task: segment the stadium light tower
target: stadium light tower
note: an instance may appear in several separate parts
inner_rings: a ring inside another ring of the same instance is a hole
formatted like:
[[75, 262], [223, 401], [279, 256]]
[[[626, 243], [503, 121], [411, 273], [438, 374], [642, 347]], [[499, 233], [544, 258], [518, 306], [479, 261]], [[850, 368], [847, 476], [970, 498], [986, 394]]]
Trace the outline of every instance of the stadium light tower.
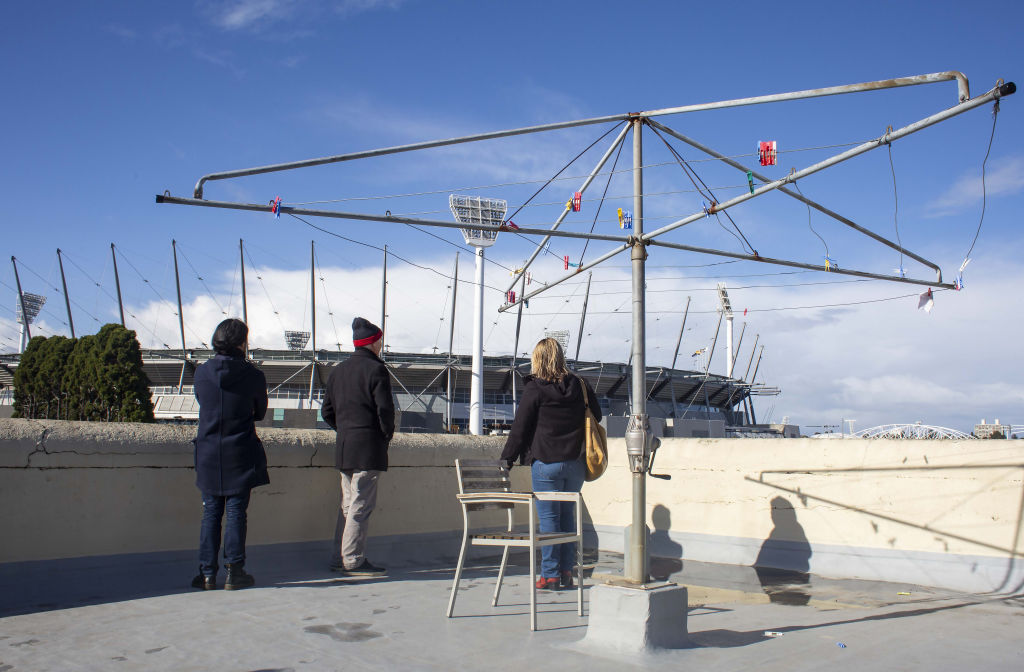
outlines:
[[[20, 342], [19, 353], [23, 353], [27, 345], [27, 325], [33, 323], [48, 298], [44, 296], [30, 293], [22, 293], [21, 298], [17, 303], [16, 310], [16, 320], [20, 327]], [[24, 315], [22, 309], [22, 303], [24, 303]]]
[[298, 351], [303, 350], [310, 340], [311, 333], [307, 331], [297, 331], [287, 330], [283, 333], [289, 350]]
[[462, 224], [493, 227], [493, 230], [477, 230], [461, 229], [465, 242], [475, 248], [475, 289], [473, 339], [469, 429], [473, 435], [483, 434], [483, 363], [482, 359], [483, 335], [484, 249], [493, 245], [498, 235], [498, 228], [503, 222], [508, 207], [505, 200], [451, 194], [449, 199], [451, 211], [456, 220]]
[[734, 367], [733, 334], [733, 312], [727, 289], [725, 283], [717, 283], [717, 290], [720, 303], [720, 309], [724, 314], [726, 321], [726, 353], [727, 359], [726, 376], [731, 378]]

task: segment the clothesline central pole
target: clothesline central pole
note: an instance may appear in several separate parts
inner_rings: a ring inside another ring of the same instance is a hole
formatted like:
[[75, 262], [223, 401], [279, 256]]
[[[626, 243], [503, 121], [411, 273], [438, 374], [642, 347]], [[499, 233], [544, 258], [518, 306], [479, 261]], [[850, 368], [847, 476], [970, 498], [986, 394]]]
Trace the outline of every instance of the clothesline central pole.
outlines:
[[650, 442], [646, 402], [645, 315], [645, 272], [646, 248], [642, 240], [643, 229], [642, 117], [632, 120], [633, 152], [633, 219], [634, 235], [631, 240], [632, 292], [632, 411], [625, 438], [632, 481], [632, 520], [630, 530], [628, 565], [625, 569], [626, 579], [633, 583], [643, 584], [648, 582], [646, 519], [646, 474]]

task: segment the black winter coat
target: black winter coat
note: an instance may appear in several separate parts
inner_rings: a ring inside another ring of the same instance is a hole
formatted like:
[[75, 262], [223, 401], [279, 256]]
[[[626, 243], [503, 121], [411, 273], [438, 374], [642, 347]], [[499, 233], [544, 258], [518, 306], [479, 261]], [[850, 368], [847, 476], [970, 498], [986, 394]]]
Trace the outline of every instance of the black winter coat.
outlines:
[[529, 465], [536, 459], [546, 463], [576, 460], [580, 455], [584, 439], [584, 403], [581, 381], [586, 386], [590, 408], [598, 422], [603, 417], [596, 393], [591, 386], [576, 375], [570, 374], [560, 381], [552, 382], [528, 376], [518, 407], [512, 427], [500, 459], [510, 465], [517, 460], [522, 464]]
[[269, 483], [266, 454], [262, 443], [255, 431], [255, 422], [264, 418], [268, 404], [266, 381], [263, 373], [240, 355], [236, 356], [218, 354], [197, 368], [194, 377], [195, 395], [199, 402], [200, 412], [197, 436], [194, 441], [195, 451], [196, 485], [204, 493], [221, 496], [240, 494], [252, 488]]
[[385, 363], [367, 348], [358, 347], [349, 358], [333, 368], [328, 378], [327, 388], [321, 414], [324, 420], [337, 431], [335, 458], [336, 469], [342, 471], [388, 470], [388, 446], [395, 430], [395, 413], [390, 376]]

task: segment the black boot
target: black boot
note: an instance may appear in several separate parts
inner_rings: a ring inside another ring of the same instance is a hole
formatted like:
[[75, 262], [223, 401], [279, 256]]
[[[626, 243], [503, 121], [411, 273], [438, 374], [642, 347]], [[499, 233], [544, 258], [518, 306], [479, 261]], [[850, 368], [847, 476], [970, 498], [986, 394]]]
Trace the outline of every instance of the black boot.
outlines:
[[224, 590], [237, 590], [253, 586], [255, 582], [253, 576], [244, 572], [244, 565], [240, 563], [238, 564], [226, 564], [227, 576], [224, 586]]
[[200, 569], [200, 573], [192, 579], [191, 586], [194, 588], [204, 590], [212, 590], [216, 589], [216, 575], [204, 575]]

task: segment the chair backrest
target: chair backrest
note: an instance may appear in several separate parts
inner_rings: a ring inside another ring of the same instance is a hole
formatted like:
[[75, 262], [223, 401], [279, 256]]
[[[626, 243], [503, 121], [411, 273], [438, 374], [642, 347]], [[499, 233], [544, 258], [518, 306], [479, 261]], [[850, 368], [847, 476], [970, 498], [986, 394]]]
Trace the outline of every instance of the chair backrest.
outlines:
[[456, 459], [455, 462], [460, 494], [468, 494], [478, 492], [509, 492], [511, 487], [510, 475], [508, 469], [497, 460], [473, 459]]
[[[460, 494], [466, 494], [486, 492], [511, 492], [511, 481], [508, 469], [497, 460], [475, 459], [456, 459], [455, 464]], [[511, 509], [514, 505], [506, 503], [489, 503], [485, 504], [467, 504], [467, 510], [496, 509]]]

